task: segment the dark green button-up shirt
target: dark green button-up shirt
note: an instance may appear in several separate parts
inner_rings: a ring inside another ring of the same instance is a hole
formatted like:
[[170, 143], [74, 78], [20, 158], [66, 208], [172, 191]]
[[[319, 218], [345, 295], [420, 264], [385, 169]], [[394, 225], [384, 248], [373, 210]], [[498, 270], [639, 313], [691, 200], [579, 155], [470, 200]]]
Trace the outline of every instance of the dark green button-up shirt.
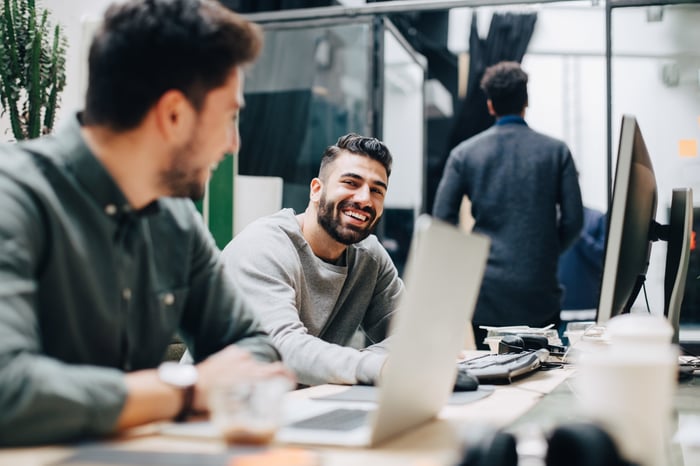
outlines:
[[6, 445], [60, 441], [82, 436], [106, 433], [113, 429], [127, 395], [122, 372], [157, 367], [176, 331], [180, 333], [197, 362], [234, 342], [264, 360], [277, 360], [278, 354], [225, 274], [215, 244], [190, 200], [163, 197], [140, 211], [134, 211], [110, 175], [84, 144], [76, 120], [54, 137], [47, 137], [26, 143], [0, 146], [0, 445]]

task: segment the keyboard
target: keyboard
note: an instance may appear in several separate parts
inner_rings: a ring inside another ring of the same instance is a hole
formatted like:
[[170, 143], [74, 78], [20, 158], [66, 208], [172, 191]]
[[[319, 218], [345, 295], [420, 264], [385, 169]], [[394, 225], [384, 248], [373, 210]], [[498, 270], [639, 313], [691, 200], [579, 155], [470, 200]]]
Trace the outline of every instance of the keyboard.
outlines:
[[338, 408], [291, 424], [290, 426], [295, 428], [328, 430], [341, 431], [351, 430], [364, 424], [369, 414], [369, 410], [359, 409], [354, 409]]
[[459, 370], [465, 370], [476, 377], [480, 383], [510, 383], [516, 378], [530, 374], [540, 368], [541, 364], [540, 356], [534, 351], [522, 351], [524, 352], [500, 354], [489, 354], [463, 361], [458, 362]]

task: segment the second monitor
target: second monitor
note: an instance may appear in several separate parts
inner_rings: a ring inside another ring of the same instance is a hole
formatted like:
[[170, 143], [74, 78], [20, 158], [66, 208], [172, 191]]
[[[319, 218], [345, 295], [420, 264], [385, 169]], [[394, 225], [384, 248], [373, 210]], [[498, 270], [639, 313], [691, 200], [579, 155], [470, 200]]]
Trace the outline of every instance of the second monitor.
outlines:
[[657, 204], [657, 185], [652, 163], [636, 118], [630, 115], [623, 115], [611, 205], [610, 209], [600, 296], [597, 317], [598, 324], [604, 324], [613, 316], [629, 311], [644, 283], [648, 266], [652, 242], [659, 239], [668, 241], [666, 268], [664, 312], [674, 328], [674, 342], [678, 342], [678, 325], [681, 302], [684, 291], [689, 259], [692, 218], [692, 189], [674, 189], [669, 225], [660, 225], [655, 220]]

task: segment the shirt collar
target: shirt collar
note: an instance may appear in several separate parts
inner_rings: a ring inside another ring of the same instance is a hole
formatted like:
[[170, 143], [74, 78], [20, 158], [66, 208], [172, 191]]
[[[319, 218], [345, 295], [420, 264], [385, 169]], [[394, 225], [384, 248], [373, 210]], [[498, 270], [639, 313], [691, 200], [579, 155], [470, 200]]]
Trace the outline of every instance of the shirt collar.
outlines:
[[80, 123], [81, 115], [78, 114], [56, 133], [55, 141], [60, 145], [56, 155], [63, 163], [67, 171], [71, 172], [77, 181], [89, 194], [101, 208], [105, 214], [116, 219], [133, 214], [142, 214], [146, 215], [157, 212], [157, 201], [138, 211], [134, 211], [123, 193], [112, 177], [96, 156], [89, 149], [80, 131]]
[[501, 117], [497, 119], [495, 125], [499, 126], [509, 124], [519, 124], [527, 126], [527, 124], [521, 116], [513, 114], [514, 115], [506, 115]]

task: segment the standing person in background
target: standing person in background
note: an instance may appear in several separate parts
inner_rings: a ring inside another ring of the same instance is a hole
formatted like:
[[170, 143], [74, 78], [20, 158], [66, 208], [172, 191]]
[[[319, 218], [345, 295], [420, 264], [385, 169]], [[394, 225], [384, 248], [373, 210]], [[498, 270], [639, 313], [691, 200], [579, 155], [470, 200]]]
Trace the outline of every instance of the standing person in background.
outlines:
[[[270, 334], [287, 364], [301, 383], [309, 385], [325, 383], [353, 384], [377, 382], [387, 355], [385, 344], [388, 324], [403, 290], [403, 284], [387, 252], [371, 232], [381, 217], [393, 159], [387, 147], [375, 138], [347, 134], [326, 149], [322, 157], [319, 175], [310, 182], [310, 201], [304, 213], [297, 214], [289, 208], [251, 223], [225, 247], [223, 256], [230, 278], [253, 300], [263, 326]], [[360, 350], [348, 346], [359, 328], [373, 345]]]
[[[278, 377], [293, 378], [278, 361], [279, 355], [247, 304], [225, 276], [217, 248], [190, 199], [202, 198], [210, 172], [227, 152], [236, 152], [240, 144], [236, 121], [243, 102], [243, 66], [258, 55], [262, 38], [259, 28], [212, 0], [131, 0], [110, 6], [91, 46], [89, 56], [89, 78], [85, 111], [57, 134], [21, 144], [0, 146], [0, 431], [0, 445], [21, 445], [65, 441], [108, 434], [148, 422], [185, 418], [192, 410], [205, 412], [208, 391], [214, 384]], [[175, 332], [184, 337], [197, 365], [160, 364]]]
[[451, 151], [438, 187], [433, 209], [434, 216], [456, 224], [463, 195], [471, 200], [471, 212], [475, 222], [473, 230], [491, 237], [491, 250], [473, 321], [476, 341], [481, 346], [486, 333], [480, 326], [528, 325], [538, 327], [559, 323], [561, 292], [557, 277], [558, 256], [577, 238], [583, 222], [581, 196], [574, 161], [565, 143], [531, 129], [524, 120], [525, 110], [528, 104], [527, 75], [516, 62], [502, 62], [486, 69], [480, 86], [486, 95], [488, 110], [496, 119], [494, 126], [464, 141]]
[[584, 207], [584, 225], [579, 237], [575, 242], [560, 258], [558, 269], [558, 277], [563, 288], [562, 309], [569, 310], [588, 310], [597, 309], [598, 305], [603, 268], [607, 222], [607, 218], [604, 213], [595, 209]]

